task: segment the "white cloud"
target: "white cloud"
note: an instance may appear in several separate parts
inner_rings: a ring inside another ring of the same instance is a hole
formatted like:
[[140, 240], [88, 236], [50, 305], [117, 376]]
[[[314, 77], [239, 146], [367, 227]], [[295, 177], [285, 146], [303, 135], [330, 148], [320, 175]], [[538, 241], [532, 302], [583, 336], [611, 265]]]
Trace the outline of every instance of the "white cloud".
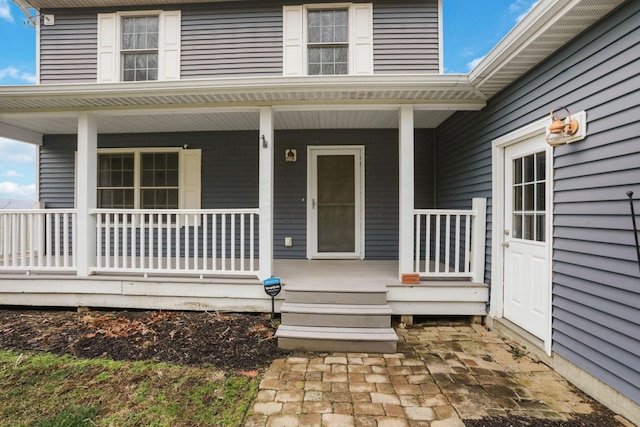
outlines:
[[0, 19], [2, 19], [6, 20], [10, 22], [14, 22], [14, 18], [11, 14], [10, 6], [9, 5], [8, 0], [0, 0]]
[[3, 80], [8, 79], [15, 80], [28, 83], [35, 84], [36, 82], [36, 77], [34, 74], [18, 70], [17, 68], [10, 66], [0, 70], [0, 83], [4, 84]]
[[22, 185], [14, 182], [4, 181], [0, 183], [0, 197], [11, 199], [35, 199], [35, 184]]
[[4, 173], [5, 178], [6, 177], [19, 177], [23, 176], [22, 174], [13, 170], [9, 170]]
[[518, 23], [527, 15], [529, 11], [531, 11], [540, 0], [533, 1], [529, 0], [517, 0], [509, 5], [509, 13], [517, 13], [518, 15], [516, 19], [516, 23]]
[[467, 67], [468, 71], [470, 71], [474, 69], [485, 57], [486, 56], [481, 56], [483, 57], [476, 58], [467, 63]]
[[9, 166], [17, 163], [24, 164], [31, 164], [35, 165], [36, 150], [34, 145], [0, 137], [0, 166], [5, 165]]

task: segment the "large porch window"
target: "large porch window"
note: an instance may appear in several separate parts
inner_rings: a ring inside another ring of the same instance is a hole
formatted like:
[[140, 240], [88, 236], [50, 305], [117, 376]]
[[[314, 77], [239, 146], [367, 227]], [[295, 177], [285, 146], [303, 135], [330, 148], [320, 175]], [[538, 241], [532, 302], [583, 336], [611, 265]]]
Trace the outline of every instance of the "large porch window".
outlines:
[[179, 152], [156, 152], [102, 153], [98, 153], [98, 208], [110, 208], [175, 209], [179, 208], [178, 198], [179, 188]]
[[[180, 197], [188, 191], [197, 192], [191, 198], [199, 201], [200, 159], [199, 150], [183, 150], [177, 148], [161, 149], [139, 149], [98, 149], [97, 207], [103, 209], [190, 209], [199, 208], [199, 203], [190, 205], [187, 201], [188, 197]], [[186, 155], [185, 151], [189, 151], [190, 155]]]

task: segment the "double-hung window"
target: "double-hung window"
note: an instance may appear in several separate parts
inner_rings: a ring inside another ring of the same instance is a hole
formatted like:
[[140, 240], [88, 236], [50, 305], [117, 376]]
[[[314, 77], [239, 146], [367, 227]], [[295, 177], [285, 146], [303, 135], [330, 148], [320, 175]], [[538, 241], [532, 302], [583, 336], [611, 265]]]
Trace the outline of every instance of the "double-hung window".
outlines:
[[178, 9], [174, 11], [151, 11], [102, 13], [98, 14], [98, 50], [97, 79], [98, 83], [132, 81], [176, 80], [180, 78], [181, 18], [181, 13]]
[[158, 28], [159, 20], [158, 16], [123, 16], [121, 24], [122, 31], [121, 50], [122, 76], [122, 81], [135, 81], [158, 80]]
[[283, 6], [283, 75], [288, 76], [315, 75], [373, 75], [373, 3], [323, 3], [317, 4]]
[[348, 74], [349, 68], [349, 23], [347, 9], [332, 9], [324, 10], [308, 10], [307, 19], [307, 41], [308, 75], [329, 75]]
[[158, 149], [105, 149], [98, 152], [98, 171], [97, 202], [98, 208], [125, 209], [198, 209], [200, 205], [200, 150]]

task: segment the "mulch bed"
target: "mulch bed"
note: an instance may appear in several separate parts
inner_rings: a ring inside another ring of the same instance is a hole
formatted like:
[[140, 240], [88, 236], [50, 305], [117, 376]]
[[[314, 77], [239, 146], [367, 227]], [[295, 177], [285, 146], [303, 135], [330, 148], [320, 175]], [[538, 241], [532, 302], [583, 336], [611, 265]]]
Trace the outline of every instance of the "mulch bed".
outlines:
[[609, 414], [590, 414], [588, 415], [581, 415], [571, 420], [564, 421], [517, 416], [503, 417], [487, 417], [477, 420], [464, 420], [465, 427], [625, 427]]
[[251, 371], [266, 368], [274, 359], [286, 356], [288, 352], [279, 349], [274, 335], [277, 325], [264, 315], [227, 313], [145, 311], [102, 311], [81, 313], [60, 310], [24, 309], [9, 310], [3, 309], [0, 313], [0, 348], [5, 349], [42, 351], [58, 355], [70, 355], [83, 358], [105, 358], [130, 361], [149, 360], [193, 366], [210, 366], [227, 370]]

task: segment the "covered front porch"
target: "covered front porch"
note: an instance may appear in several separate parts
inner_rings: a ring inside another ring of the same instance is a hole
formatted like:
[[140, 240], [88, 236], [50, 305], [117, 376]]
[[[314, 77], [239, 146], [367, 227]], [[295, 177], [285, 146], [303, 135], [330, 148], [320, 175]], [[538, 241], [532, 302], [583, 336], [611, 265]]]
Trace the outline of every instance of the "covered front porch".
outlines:
[[[260, 284], [269, 277], [280, 276], [286, 288], [277, 305], [295, 288], [348, 289], [371, 286], [383, 288], [394, 314], [484, 314], [487, 300], [485, 276], [486, 200], [469, 198], [451, 205], [458, 209], [438, 209], [434, 129], [455, 111], [480, 109], [486, 104], [462, 78], [450, 76], [416, 76], [401, 82], [385, 76], [370, 76], [365, 79], [348, 77], [329, 79], [242, 79], [121, 85], [93, 85], [40, 87], [35, 94], [9, 91], [10, 97], [1, 98], [1, 134], [39, 145], [39, 181], [40, 209], [0, 212], [0, 291], [8, 304], [254, 311], [269, 311], [271, 303]], [[314, 155], [354, 152], [354, 249], [323, 252], [318, 243], [317, 188], [313, 188]], [[179, 166], [152, 169], [163, 178], [173, 173], [177, 183], [145, 184], [144, 171], [138, 175], [145, 158], [156, 156]], [[158, 209], [145, 207], [146, 196], [159, 189], [167, 193]], [[135, 176], [129, 186], [113, 179], [113, 173]], [[105, 176], [101, 161], [112, 162]], [[120, 166], [130, 158], [134, 167]], [[288, 162], [296, 150], [298, 162]], [[174, 208], [165, 201], [174, 197]]]

